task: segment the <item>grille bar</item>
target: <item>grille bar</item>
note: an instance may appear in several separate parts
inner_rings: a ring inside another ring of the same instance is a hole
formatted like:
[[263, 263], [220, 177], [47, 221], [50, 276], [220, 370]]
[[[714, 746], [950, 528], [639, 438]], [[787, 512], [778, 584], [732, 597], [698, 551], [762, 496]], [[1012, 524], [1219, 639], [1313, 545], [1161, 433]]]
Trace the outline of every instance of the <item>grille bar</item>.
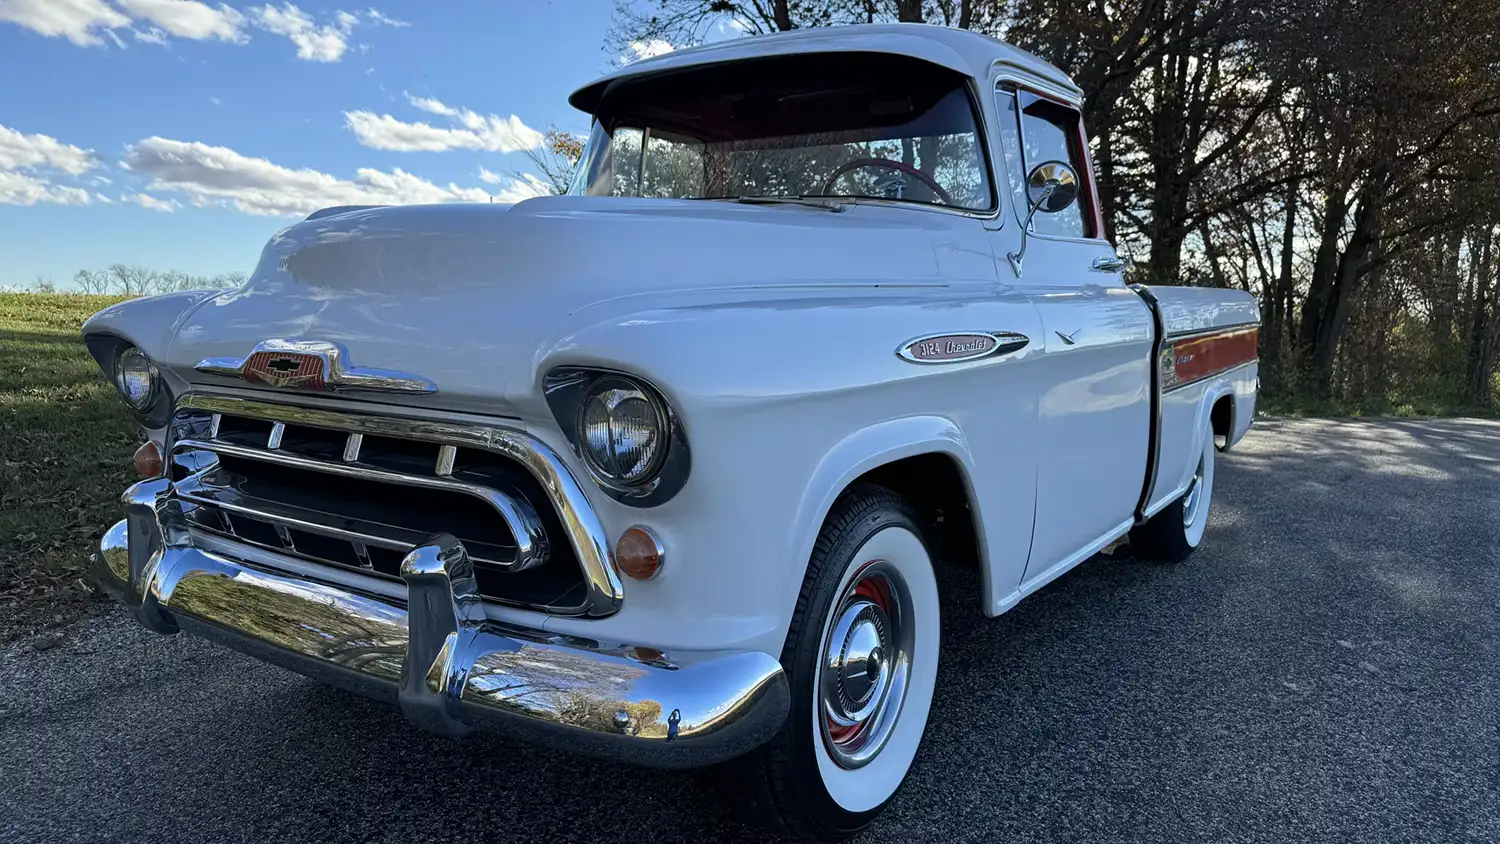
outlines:
[[[475, 535], [489, 533], [500, 542], [500, 507], [519, 503], [523, 509], [506, 520], [519, 548], [524, 541], [559, 563], [522, 571], [475, 566], [485, 598], [532, 607], [556, 614], [602, 617], [618, 611], [624, 588], [610, 558], [608, 539], [581, 485], [559, 455], [514, 420], [491, 418], [440, 419], [415, 410], [400, 416], [379, 415], [373, 405], [348, 403], [336, 408], [291, 397], [276, 402], [204, 392], [189, 392], [178, 398], [169, 451], [175, 483], [217, 466], [249, 483], [235, 489], [319, 512], [327, 507], [387, 524]], [[344, 569], [380, 573], [399, 562], [400, 554], [379, 544], [340, 540], [288, 526], [300, 557], [313, 560], [322, 551], [337, 551]], [[236, 515], [273, 552], [281, 542], [270, 522], [247, 522], [245, 513]], [[210, 518], [202, 534], [208, 541], [215, 523], [235, 541], [248, 541], [229, 532], [229, 512], [220, 520]], [[282, 437], [276, 450], [268, 448], [275, 423], [280, 423]], [[540, 524], [528, 525], [527, 512], [540, 516]], [[184, 500], [186, 507], [208, 510], [207, 506]], [[391, 494], [380, 490], [381, 484], [396, 484]]]
[[513, 560], [496, 560], [492, 562], [506, 569], [520, 571], [538, 566], [548, 559], [548, 539], [543, 525], [533, 509], [517, 496], [507, 495], [495, 489], [448, 478], [432, 477], [395, 472], [358, 464], [329, 463], [279, 451], [264, 450], [215, 440], [184, 440], [176, 442], [173, 449], [200, 450], [299, 469], [356, 479], [370, 480], [395, 485], [463, 493], [484, 501], [502, 515], [517, 545]]
[[[231, 488], [210, 483], [206, 472], [179, 482], [174, 486], [178, 497], [197, 504], [237, 514], [274, 525], [286, 551], [297, 551], [296, 547], [285, 531], [289, 528], [330, 537], [356, 544], [353, 553], [360, 556], [360, 546], [386, 548], [404, 554], [425, 541], [429, 534], [392, 525], [298, 507], [245, 494]], [[516, 547], [465, 539], [465, 547], [475, 549], [471, 558], [477, 565], [488, 565], [505, 570], [515, 569]], [[198, 525], [213, 528], [199, 520]]]

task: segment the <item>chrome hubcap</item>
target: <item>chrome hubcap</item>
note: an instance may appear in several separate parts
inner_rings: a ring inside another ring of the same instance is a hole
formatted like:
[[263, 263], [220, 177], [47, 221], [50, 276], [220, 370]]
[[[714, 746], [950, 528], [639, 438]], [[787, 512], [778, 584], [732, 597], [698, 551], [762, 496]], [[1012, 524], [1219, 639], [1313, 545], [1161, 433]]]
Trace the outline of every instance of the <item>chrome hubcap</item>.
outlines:
[[861, 600], [848, 605], [836, 623], [828, 654], [829, 660], [825, 669], [833, 687], [828, 703], [831, 717], [846, 726], [862, 723], [883, 697], [890, 679], [885, 663], [884, 652], [890, 647], [887, 639], [889, 620], [884, 610], [873, 602]]
[[910, 617], [911, 603], [904, 582], [888, 564], [878, 561], [863, 567], [837, 603], [822, 655], [819, 686], [823, 719], [823, 739], [831, 757], [843, 768], [856, 768], [871, 761], [889, 739], [906, 692], [912, 648]]

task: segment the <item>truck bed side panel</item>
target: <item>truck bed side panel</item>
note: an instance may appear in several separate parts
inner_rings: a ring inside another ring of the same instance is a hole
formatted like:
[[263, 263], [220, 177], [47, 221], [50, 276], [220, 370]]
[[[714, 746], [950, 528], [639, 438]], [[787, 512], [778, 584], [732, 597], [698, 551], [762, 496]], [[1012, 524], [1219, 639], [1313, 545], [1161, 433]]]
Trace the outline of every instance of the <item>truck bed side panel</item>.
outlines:
[[1253, 419], [1258, 379], [1257, 345], [1259, 321], [1258, 302], [1244, 291], [1193, 287], [1153, 286], [1146, 287], [1156, 302], [1166, 332], [1157, 371], [1161, 392], [1157, 427], [1156, 469], [1152, 486], [1147, 495], [1143, 515], [1149, 517], [1184, 492], [1209, 429], [1212, 409], [1223, 398], [1230, 401], [1230, 429], [1223, 447], [1229, 448], [1245, 434]]

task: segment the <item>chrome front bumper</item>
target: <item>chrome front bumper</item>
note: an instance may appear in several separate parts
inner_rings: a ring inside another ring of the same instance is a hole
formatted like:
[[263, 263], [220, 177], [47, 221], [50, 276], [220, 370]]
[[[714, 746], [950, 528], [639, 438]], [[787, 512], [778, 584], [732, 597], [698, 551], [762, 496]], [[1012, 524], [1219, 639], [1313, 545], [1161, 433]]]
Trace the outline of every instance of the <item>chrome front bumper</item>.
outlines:
[[703, 766], [733, 758], [765, 742], [782, 727], [790, 705], [787, 683], [778, 660], [761, 652], [661, 652], [503, 625], [487, 618], [473, 583], [472, 565], [459, 541], [441, 534], [409, 553], [401, 565], [409, 600], [401, 602], [303, 578], [193, 547], [166, 479], [139, 483], [124, 494], [126, 518], [107, 531], [89, 569], [101, 588], [128, 607], [146, 628], [166, 634], [186, 631], [329, 684], [398, 704], [411, 722], [427, 730], [456, 736], [477, 728], [631, 764], [674, 768]]

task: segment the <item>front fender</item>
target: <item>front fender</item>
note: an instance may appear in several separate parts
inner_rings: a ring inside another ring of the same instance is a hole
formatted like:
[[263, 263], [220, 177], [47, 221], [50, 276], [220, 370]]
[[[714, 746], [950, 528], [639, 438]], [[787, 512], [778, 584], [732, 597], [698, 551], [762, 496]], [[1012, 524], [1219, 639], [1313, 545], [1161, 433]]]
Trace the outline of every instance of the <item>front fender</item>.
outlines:
[[[159, 364], [169, 357], [171, 347], [185, 319], [218, 291], [205, 290], [171, 293], [128, 300], [102, 309], [84, 322], [81, 333], [87, 349], [107, 378], [112, 378], [118, 354], [129, 345], [137, 346], [151, 360]], [[145, 413], [138, 415], [150, 439], [161, 444], [172, 397], [181, 394], [188, 389], [188, 383], [168, 366], [158, 369], [165, 390]]]
[[202, 290], [162, 294], [127, 300], [107, 307], [95, 313], [82, 326], [81, 333], [86, 341], [105, 335], [121, 338], [135, 345], [155, 361], [165, 358], [179, 328], [185, 319], [203, 303], [221, 291]]
[[[794, 577], [788, 578], [782, 604], [793, 607], [820, 530], [839, 496], [861, 476], [879, 467], [905, 458], [934, 453], [948, 455], [957, 463], [965, 485], [965, 492], [971, 502], [977, 500], [972, 481], [974, 460], [962, 431], [954, 422], [944, 417], [924, 415], [887, 420], [855, 431], [836, 444], [816, 466], [803, 493], [782, 559], [800, 561]], [[987, 557], [983, 520], [975, 518], [987, 595], [989, 591], [989, 568], [983, 561]]]

